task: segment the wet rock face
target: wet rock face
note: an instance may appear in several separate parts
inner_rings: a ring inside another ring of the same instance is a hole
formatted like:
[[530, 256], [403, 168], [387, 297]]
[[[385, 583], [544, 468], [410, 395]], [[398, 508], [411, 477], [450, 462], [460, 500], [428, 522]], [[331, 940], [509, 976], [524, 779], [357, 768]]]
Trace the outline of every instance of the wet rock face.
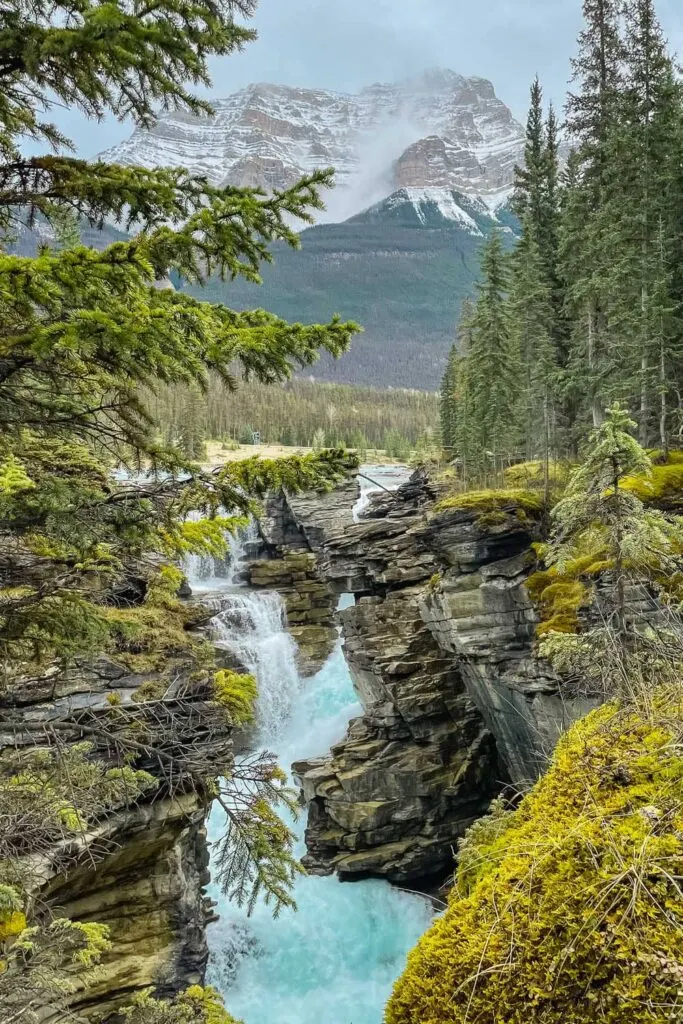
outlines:
[[421, 600], [427, 582], [439, 568], [439, 560], [425, 541], [426, 509], [434, 497], [425, 479], [419, 476], [394, 495], [375, 496], [362, 523], [333, 526], [322, 534], [319, 568], [335, 591], [355, 593], [356, 605], [340, 613], [345, 656], [365, 714], [351, 724], [345, 739], [333, 748], [329, 757], [300, 762], [294, 766], [309, 806], [306, 865], [311, 872], [336, 872], [345, 879], [376, 875], [401, 883], [443, 875], [452, 865], [452, 849], [470, 823], [486, 811], [499, 775], [493, 738], [466, 691], [460, 668], [440, 647], [421, 614]]
[[334, 591], [355, 593], [356, 605], [341, 614], [345, 654], [364, 712], [329, 756], [295, 765], [309, 809], [306, 864], [311, 871], [336, 871], [345, 879], [374, 874], [405, 883], [448, 869], [455, 842], [472, 820], [484, 813], [492, 795], [505, 780], [524, 788], [539, 776], [561, 732], [595, 702], [569, 697], [548, 665], [536, 658], [533, 644], [537, 617], [523, 583], [536, 564], [531, 545], [538, 537], [539, 525], [512, 505], [494, 525], [473, 511], [450, 510], [434, 514], [436, 490], [420, 472], [395, 493], [375, 497], [361, 522], [354, 524], [336, 520], [317, 537], [320, 570]]
[[318, 672], [334, 649], [337, 639], [335, 612], [337, 598], [330, 587], [318, 572], [316, 555], [309, 551], [285, 552], [282, 557], [251, 562], [248, 567], [249, 581], [252, 587], [277, 591], [282, 597], [285, 605], [288, 630], [296, 642], [298, 651], [297, 666], [302, 677], [308, 677]]
[[513, 512], [504, 523], [487, 528], [483, 536], [470, 515], [459, 512], [434, 517], [426, 529], [426, 536], [446, 563], [437, 587], [424, 592], [420, 604], [421, 614], [441, 650], [460, 665], [467, 690], [496, 739], [500, 758], [510, 779], [521, 788], [531, 784], [544, 769], [560, 734], [575, 720], [594, 706], [593, 702], [568, 698], [561, 691], [561, 682], [548, 664], [535, 657], [533, 644], [538, 617], [523, 583], [535, 567], [535, 556], [529, 545], [536, 536], [533, 524], [520, 525]]
[[114, 852], [95, 867], [85, 864], [70, 873], [67, 879], [57, 877], [44, 891], [63, 915], [76, 920], [108, 925], [113, 949], [107, 952], [89, 988], [75, 991], [69, 1007], [77, 1019], [99, 1024], [137, 992], [153, 985], [161, 995], [170, 995], [182, 987], [202, 982], [208, 957], [205, 926], [212, 919], [212, 905], [203, 888], [209, 881], [209, 858], [204, 825], [205, 809], [194, 797], [186, 796], [128, 810], [110, 821], [108, 828]]
[[462, 677], [450, 658], [444, 657], [421, 618], [419, 608], [420, 586], [382, 597], [367, 597], [341, 615], [348, 664], [365, 713], [351, 724], [346, 739], [332, 749], [331, 757], [295, 764], [309, 808], [306, 866], [313, 872], [337, 871], [343, 879], [379, 875], [400, 883], [445, 873], [452, 863], [451, 849], [472, 821], [484, 813], [496, 785], [495, 752], [492, 737], [466, 693]]

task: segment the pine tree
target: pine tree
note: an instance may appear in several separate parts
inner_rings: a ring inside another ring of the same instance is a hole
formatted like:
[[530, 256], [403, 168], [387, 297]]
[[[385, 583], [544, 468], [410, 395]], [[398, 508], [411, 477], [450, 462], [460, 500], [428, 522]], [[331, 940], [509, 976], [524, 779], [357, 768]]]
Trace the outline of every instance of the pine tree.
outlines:
[[665, 449], [672, 389], [671, 371], [674, 327], [672, 321], [675, 305], [672, 300], [672, 243], [673, 231], [670, 181], [675, 173], [672, 157], [672, 144], [679, 126], [681, 92], [651, 0], [630, 0], [625, 6], [624, 85], [617, 102], [618, 115], [612, 128], [610, 156], [615, 187], [605, 201], [605, 213], [613, 224], [615, 244], [614, 251], [612, 319], [622, 358], [630, 363], [633, 393], [637, 398], [640, 443], [648, 446], [656, 430]]
[[573, 195], [564, 202], [565, 215], [561, 228], [561, 247], [566, 256], [563, 271], [567, 284], [567, 306], [574, 325], [574, 338], [570, 387], [587, 397], [593, 424], [598, 425], [602, 419], [614, 363], [614, 348], [608, 333], [607, 312], [609, 301], [610, 256], [613, 240], [609, 219], [601, 215], [612, 182], [609, 159], [609, 141], [616, 114], [616, 103], [621, 84], [622, 43], [619, 32], [620, 3], [616, 0], [583, 0], [585, 27], [579, 37], [579, 53], [572, 63], [578, 91], [569, 95], [567, 106], [567, 126], [577, 150]]
[[508, 303], [509, 281], [506, 258], [499, 232], [494, 232], [484, 248], [481, 261], [482, 283], [478, 285], [478, 297], [472, 322], [470, 351], [467, 360], [467, 380], [478, 437], [477, 462], [485, 472], [490, 466], [494, 479], [499, 475], [505, 463], [514, 453], [516, 447], [517, 425], [516, 418], [519, 391], [518, 368], [513, 344]]
[[455, 440], [457, 420], [457, 407], [455, 393], [455, 389], [459, 356], [457, 344], [452, 344], [440, 386], [440, 422], [442, 443], [448, 454], [451, 455], [455, 446]]
[[522, 235], [511, 261], [511, 281], [509, 307], [512, 340], [519, 369], [519, 402], [516, 418], [521, 430], [520, 447], [526, 450], [526, 459], [530, 460], [540, 455], [544, 464], [546, 485], [555, 423], [555, 391], [557, 384], [557, 359], [552, 337], [553, 315], [552, 294], [543, 260], [528, 217], [523, 222]]
[[515, 186], [512, 203], [513, 210], [521, 220], [526, 219], [538, 234], [536, 240], [540, 245], [540, 236], [545, 221], [548, 184], [548, 165], [543, 110], [542, 87], [537, 76], [530, 89], [531, 102], [526, 129], [526, 140], [523, 166], [515, 166]]
[[[541, 85], [537, 77], [531, 88], [531, 104], [528, 119], [524, 166], [515, 168], [514, 208], [523, 224], [525, 244], [535, 246], [540, 259], [540, 286], [548, 292], [548, 300], [552, 304], [551, 314], [546, 326], [554, 352], [552, 358], [558, 369], [567, 365], [568, 359], [567, 325], [565, 315], [565, 294], [559, 266], [559, 234], [560, 212], [558, 135], [557, 119], [552, 104], [544, 121]], [[520, 304], [522, 296], [518, 287], [516, 301], [515, 318], [524, 313]], [[563, 414], [566, 428], [570, 428], [571, 412], [568, 407]], [[528, 443], [532, 445], [538, 439], [529, 437]]]

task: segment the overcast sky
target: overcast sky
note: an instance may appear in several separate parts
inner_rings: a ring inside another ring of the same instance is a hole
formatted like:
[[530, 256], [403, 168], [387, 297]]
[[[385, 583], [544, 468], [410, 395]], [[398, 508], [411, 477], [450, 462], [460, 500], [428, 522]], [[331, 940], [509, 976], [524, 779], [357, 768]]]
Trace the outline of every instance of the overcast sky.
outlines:
[[[253, 23], [260, 37], [237, 56], [213, 61], [214, 86], [209, 95], [223, 97], [252, 82], [261, 81], [352, 91], [377, 81], [392, 81], [434, 66], [450, 68], [466, 75], [478, 75], [492, 80], [498, 95], [522, 121], [526, 116], [529, 82], [538, 72], [548, 97], [561, 106], [570, 72], [569, 62], [581, 24], [580, 0], [359, 0], [261, 0]], [[75, 141], [79, 152], [86, 157], [129, 135], [133, 127], [111, 120], [99, 126], [88, 125], [75, 114], [54, 112], [54, 118]], [[683, 0], [658, 0], [659, 15], [674, 51], [683, 54]]]

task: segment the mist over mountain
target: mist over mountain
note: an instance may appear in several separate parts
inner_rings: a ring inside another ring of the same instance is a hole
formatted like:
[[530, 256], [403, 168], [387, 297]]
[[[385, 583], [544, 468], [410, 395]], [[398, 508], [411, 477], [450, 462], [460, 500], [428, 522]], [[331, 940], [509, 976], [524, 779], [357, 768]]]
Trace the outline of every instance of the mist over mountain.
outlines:
[[451, 70], [435, 70], [403, 82], [370, 85], [356, 95], [259, 83], [214, 103], [214, 115], [200, 118], [177, 112], [164, 113], [150, 130], [137, 129], [128, 140], [104, 152], [103, 158], [120, 163], [146, 166], [179, 165], [206, 176], [213, 183], [260, 187], [267, 190], [289, 186], [302, 175], [320, 167], [335, 167], [337, 188], [329, 198], [328, 220], [342, 220], [403, 186], [430, 186], [456, 189], [467, 194], [493, 198], [510, 186], [514, 164], [521, 156], [525, 132], [485, 78], [464, 77]]
[[354, 383], [425, 388], [437, 388], [463, 300], [477, 279], [479, 245], [495, 227], [510, 234], [515, 224], [506, 209], [516, 165], [523, 157], [524, 131], [488, 80], [437, 69], [401, 82], [371, 85], [354, 94], [258, 83], [214, 103], [214, 115], [200, 118], [174, 112], [162, 115], [150, 130], [137, 129], [127, 141], [101, 154], [106, 160], [148, 167], [177, 165], [206, 176], [213, 183], [273, 189], [286, 187], [318, 167], [335, 167], [336, 187], [326, 195], [327, 209], [314, 227], [303, 231], [299, 253], [277, 245], [274, 265], [264, 267], [262, 287], [245, 282], [209, 282], [208, 296], [240, 309], [262, 306], [286, 318], [307, 322], [326, 321], [336, 312], [361, 322], [365, 331], [342, 360], [323, 359], [314, 369], [319, 378]]

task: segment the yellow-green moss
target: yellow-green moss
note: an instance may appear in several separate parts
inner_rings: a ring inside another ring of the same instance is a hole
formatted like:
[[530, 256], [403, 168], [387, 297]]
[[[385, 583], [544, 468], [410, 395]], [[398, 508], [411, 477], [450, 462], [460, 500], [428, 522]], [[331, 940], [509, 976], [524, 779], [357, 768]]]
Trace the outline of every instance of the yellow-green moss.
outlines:
[[428, 586], [429, 590], [433, 593], [438, 592], [441, 586], [441, 575], [438, 571], [437, 573], [433, 574], [429, 581]]
[[[499, 509], [484, 513], [477, 517], [476, 522], [476, 526], [483, 531], [505, 524], [508, 520], [508, 513]], [[520, 509], [516, 509], [515, 513], [518, 518], [520, 513], [526, 518], [525, 513]]]
[[683, 752], [679, 742], [681, 713], [680, 696], [654, 722], [608, 705], [578, 724], [560, 741], [549, 771], [510, 817], [483, 831], [478, 860], [476, 835], [471, 839], [465, 879], [453, 891], [448, 909], [410, 954], [406, 971], [397, 983], [386, 1013], [386, 1024], [472, 1024], [476, 1021], [506, 1024], [585, 1024], [667, 1024], [680, 1019], [683, 1005], [683, 899], [679, 880], [683, 874]]
[[473, 511], [483, 514], [506, 510], [513, 511], [517, 509], [521, 509], [533, 515], [539, 515], [543, 509], [542, 499], [538, 493], [524, 489], [510, 488], [473, 491], [448, 496], [437, 503], [435, 507], [436, 513], [451, 510]]
[[549, 632], [577, 633], [579, 624], [578, 616], [580, 609], [590, 603], [590, 591], [582, 581], [558, 574], [556, 569], [552, 568], [548, 570], [539, 571], [530, 576], [526, 582], [526, 586], [531, 598], [539, 608], [541, 619], [536, 631], [539, 636]]
[[132, 701], [136, 703], [142, 703], [161, 700], [166, 692], [167, 688], [166, 683], [161, 680], [147, 680], [140, 685], [133, 693], [131, 697]]
[[[592, 602], [592, 580], [602, 572], [612, 567], [612, 562], [605, 557], [603, 552], [578, 557], [567, 562], [561, 571], [555, 566], [535, 572], [526, 580], [526, 588], [533, 602], [538, 606], [541, 619], [536, 631], [540, 637], [549, 632], [576, 633], [579, 628], [579, 611]], [[544, 556], [545, 545], [537, 545], [535, 549], [540, 558]]]
[[[637, 476], [625, 478], [622, 484], [622, 488], [629, 491], [646, 504], [653, 505], [664, 510], [674, 510], [683, 508], [683, 461], [671, 461], [661, 465], [653, 465], [649, 476]], [[671, 453], [677, 455], [682, 453]]]
[[139, 993], [132, 1000], [131, 1004], [120, 1011], [126, 1024], [239, 1024], [226, 1010], [219, 993], [210, 986], [193, 985], [170, 1000], [155, 999], [150, 991]]
[[[503, 471], [506, 487], [516, 488], [539, 489], [545, 487], [545, 465], [543, 461], [537, 460], [514, 464]], [[548, 466], [548, 480], [553, 491], [561, 491], [566, 485], [572, 470], [572, 465], [567, 462], [555, 462], [551, 461]]]
[[176, 597], [178, 588], [183, 578], [182, 572], [168, 565], [149, 583], [146, 599], [142, 605], [129, 608], [106, 608], [101, 611], [110, 632], [110, 649], [115, 658], [133, 672], [141, 674], [155, 672], [172, 673], [178, 661], [194, 661], [199, 664], [210, 661], [211, 646], [193, 636], [189, 629], [202, 615], [202, 608], [185, 604]]
[[659, 449], [650, 449], [646, 451], [653, 464], [657, 465], [662, 464], [678, 464], [683, 463], [683, 451], [679, 450], [670, 450], [665, 454], [663, 450]]
[[25, 930], [27, 926], [27, 920], [23, 911], [19, 910], [14, 910], [0, 916], [0, 944], [11, 938], [15, 937]]

